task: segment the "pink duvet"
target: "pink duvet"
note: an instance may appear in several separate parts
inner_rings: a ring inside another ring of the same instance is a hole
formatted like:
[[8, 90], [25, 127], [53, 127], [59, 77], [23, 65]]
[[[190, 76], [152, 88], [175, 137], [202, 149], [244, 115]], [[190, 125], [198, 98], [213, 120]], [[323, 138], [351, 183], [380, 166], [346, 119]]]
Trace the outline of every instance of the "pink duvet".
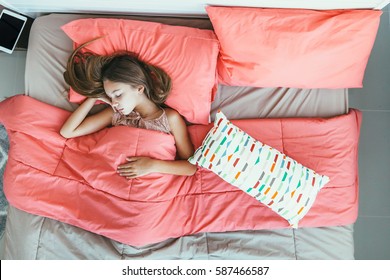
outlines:
[[[218, 232], [253, 229], [272, 229], [289, 227], [288, 222], [253, 198], [227, 183], [209, 171], [199, 168], [195, 175], [191, 177], [155, 174], [127, 181], [115, 173], [116, 166], [124, 162], [125, 156], [144, 155], [168, 160], [174, 158], [175, 148], [172, 136], [153, 131], [124, 127], [109, 128], [88, 136], [65, 140], [58, 132], [62, 124], [70, 113], [25, 96], [16, 96], [0, 103], [0, 121], [7, 129], [10, 141], [9, 157], [4, 177], [4, 190], [10, 204], [27, 212], [47, 217], [77, 226], [127, 244], [138, 246], [157, 242], [170, 238], [201, 232]], [[343, 225], [355, 222], [358, 208], [358, 179], [357, 166], [358, 144], [361, 116], [359, 111], [351, 110], [348, 114], [330, 119], [259, 119], [234, 121], [235, 124], [257, 139], [285, 153], [304, 165], [330, 177], [331, 181], [320, 192], [312, 208], [300, 223], [300, 227], [314, 227]], [[195, 148], [199, 146], [211, 126], [197, 125], [188, 128]]]

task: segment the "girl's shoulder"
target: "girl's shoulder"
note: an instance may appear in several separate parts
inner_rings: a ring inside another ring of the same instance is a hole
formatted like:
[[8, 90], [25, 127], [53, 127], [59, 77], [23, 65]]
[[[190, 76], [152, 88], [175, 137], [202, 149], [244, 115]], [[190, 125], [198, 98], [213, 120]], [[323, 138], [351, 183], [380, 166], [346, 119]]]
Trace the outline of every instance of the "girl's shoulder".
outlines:
[[173, 119], [178, 118], [182, 118], [182, 116], [175, 110], [171, 108], [164, 108], [165, 113], [168, 119], [168, 120], [172, 118]]
[[170, 126], [173, 127], [176, 125], [185, 124], [183, 117], [175, 110], [170, 108], [164, 108], [165, 113], [169, 122]]

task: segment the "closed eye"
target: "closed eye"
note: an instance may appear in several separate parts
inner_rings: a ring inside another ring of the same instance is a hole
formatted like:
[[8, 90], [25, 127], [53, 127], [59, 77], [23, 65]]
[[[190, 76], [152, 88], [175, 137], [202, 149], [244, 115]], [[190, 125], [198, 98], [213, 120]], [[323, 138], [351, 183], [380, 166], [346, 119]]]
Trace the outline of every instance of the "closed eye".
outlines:
[[119, 89], [117, 89], [113, 91], [109, 94], [107, 94], [111, 99], [120, 97], [122, 95], [122, 91]]

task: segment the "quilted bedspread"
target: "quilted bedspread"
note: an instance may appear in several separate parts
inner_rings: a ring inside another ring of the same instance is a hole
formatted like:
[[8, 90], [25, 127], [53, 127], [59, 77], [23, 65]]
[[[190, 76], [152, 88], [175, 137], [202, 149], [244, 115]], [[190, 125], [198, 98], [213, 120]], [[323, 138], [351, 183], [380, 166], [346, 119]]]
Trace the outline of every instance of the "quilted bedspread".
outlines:
[[[199, 168], [194, 176], [179, 176], [160, 174], [150, 174], [130, 181], [116, 174], [116, 167], [125, 161], [126, 156], [139, 155], [171, 160], [176, 156], [173, 136], [158, 132], [127, 127], [107, 128], [93, 134], [72, 139], [65, 139], [59, 133], [60, 128], [70, 112], [43, 103], [27, 96], [19, 95], [0, 102], [0, 121], [6, 127], [10, 141], [9, 157], [4, 176], [4, 190], [10, 204], [24, 211], [62, 221], [130, 245], [139, 246], [157, 242], [171, 238], [202, 232], [218, 232], [253, 229], [272, 229], [289, 227], [288, 222], [250, 196], [230, 185], [208, 170]], [[313, 206], [300, 223], [300, 227], [313, 227], [345, 225], [355, 222], [358, 208], [358, 177], [357, 160], [361, 113], [352, 108], [348, 114], [328, 119], [310, 118], [236, 120], [232, 122], [255, 138], [275, 148], [321, 174], [329, 176], [331, 180], [319, 193]], [[189, 132], [195, 148], [199, 147], [212, 125], [190, 125]]]

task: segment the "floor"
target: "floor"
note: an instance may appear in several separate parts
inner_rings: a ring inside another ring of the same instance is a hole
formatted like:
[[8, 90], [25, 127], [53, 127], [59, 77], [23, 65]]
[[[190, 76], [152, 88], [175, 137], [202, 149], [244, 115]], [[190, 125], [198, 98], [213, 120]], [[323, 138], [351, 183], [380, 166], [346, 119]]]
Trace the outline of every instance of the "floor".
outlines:
[[26, 51], [15, 51], [10, 55], [0, 51], [0, 84], [1, 84], [0, 101], [7, 97], [20, 93], [24, 93], [24, 76], [26, 57]]
[[[359, 216], [355, 226], [355, 259], [385, 259], [390, 260], [390, 152], [390, 81], [389, 77], [390, 69], [390, 30], [389, 7], [385, 7], [381, 24], [375, 44], [367, 66], [363, 89], [349, 89], [349, 106], [363, 110], [363, 122], [361, 132], [359, 151], [359, 171], [360, 177]], [[24, 72], [26, 51], [16, 51], [11, 55], [0, 53], [0, 82], [1, 86], [0, 99], [18, 93], [24, 93]]]
[[355, 259], [385, 259], [390, 260], [390, 78], [390, 19], [389, 14], [390, 6], [387, 6], [384, 11], [376, 40], [367, 67], [362, 89], [349, 89], [349, 101], [350, 107], [358, 108], [363, 111], [363, 122], [361, 132], [359, 151], [360, 201], [359, 206], [359, 216], [355, 228]]

